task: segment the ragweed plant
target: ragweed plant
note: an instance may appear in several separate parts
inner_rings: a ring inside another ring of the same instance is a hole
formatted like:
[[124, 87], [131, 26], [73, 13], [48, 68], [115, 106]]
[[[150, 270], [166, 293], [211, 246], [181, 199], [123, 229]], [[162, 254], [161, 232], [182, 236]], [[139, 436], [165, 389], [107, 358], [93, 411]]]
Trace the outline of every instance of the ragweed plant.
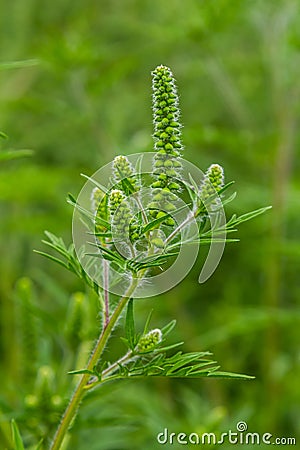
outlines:
[[[189, 271], [198, 254], [199, 245], [206, 244], [215, 250], [208, 254], [209, 263], [205, 264], [198, 281], [203, 282], [212, 274], [220, 259], [225, 243], [238, 240], [227, 238], [228, 234], [234, 232], [241, 223], [257, 216], [269, 208], [264, 208], [227, 220], [224, 211], [224, 205], [233, 200], [235, 195], [225, 195], [232, 182], [225, 184], [223, 167], [213, 163], [205, 173], [183, 158], [179, 103], [174, 77], [170, 69], [160, 65], [153, 72], [153, 93], [154, 153], [115, 157], [112, 163], [102, 168], [92, 177], [84, 176], [88, 180], [77, 199], [70, 196], [68, 200], [74, 207], [73, 234], [73, 244], [67, 247], [61, 239], [46, 231], [47, 239], [43, 242], [58, 253], [59, 257], [42, 252], [37, 252], [55, 261], [78, 276], [99, 297], [102, 316], [102, 328], [86, 366], [78, 370], [69, 371], [71, 375], [78, 375], [80, 379], [63, 414], [49, 448], [53, 450], [59, 450], [63, 444], [86, 393], [111, 380], [160, 376], [169, 378], [226, 377], [248, 379], [250, 376], [220, 371], [217, 363], [211, 359], [211, 353], [204, 351], [186, 353], [177, 349], [182, 343], [168, 343], [167, 339], [176, 322], [172, 320], [162, 328], [150, 328], [150, 315], [142, 331], [136, 330], [134, 316], [134, 299], [160, 294], [175, 286]], [[115, 327], [119, 322], [126, 310], [123, 340], [128, 350], [116, 361], [109, 363], [102, 356]], [[74, 306], [75, 321], [79, 324], [82, 302], [79, 298]], [[70, 337], [73, 346], [79, 343], [78, 335], [73, 333]], [[12, 428], [17, 437], [17, 429], [15, 423]], [[115, 295], [119, 298], [116, 304]]]

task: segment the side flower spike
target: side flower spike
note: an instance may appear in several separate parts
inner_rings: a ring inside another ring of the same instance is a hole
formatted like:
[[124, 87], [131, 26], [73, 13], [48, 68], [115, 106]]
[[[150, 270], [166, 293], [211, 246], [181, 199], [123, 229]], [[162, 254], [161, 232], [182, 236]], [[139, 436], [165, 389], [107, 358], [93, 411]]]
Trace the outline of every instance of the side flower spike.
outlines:
[[131, 164], [126, 156], [121, 155], [114, 157], [113, 164], [113, 174], [114, 180], [122, 186], [122, 180], [126, 179], [129, 184], [130, 187], [131, 184], [132, 191], [137, 191], [139, 187], [137, 177]]
[[126, 198], [121, 190], [114, 189], [110, 192], [109, 199], [109, 207], [111, 219], [117, 238], [125, 240], [129, 238], [132, 241], [138, 238], [137, 225], [132, 218], [133, 215], [129, 204]]
[[199, 193], [199, 198], [201, 206], [207, 207], [207, 203], [212, 209], [216, 209], [220, 203], [219, 197], [215, 195], [221, 190], [224, 185], [224, 171], [222, 167], [218, 164], [212, 164], [207, 170], [205, 174], [204, 178], [200, 186]]

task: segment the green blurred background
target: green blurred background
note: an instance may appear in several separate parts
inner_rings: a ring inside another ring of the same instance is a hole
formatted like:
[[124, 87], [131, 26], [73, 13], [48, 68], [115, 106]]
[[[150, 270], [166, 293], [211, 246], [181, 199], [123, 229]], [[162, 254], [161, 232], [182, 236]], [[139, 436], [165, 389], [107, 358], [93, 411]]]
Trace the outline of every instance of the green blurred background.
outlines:
[[[200, 263], [180, 285], [160, 298], [143, 300], [136, 304], [137, 324], [141, 328], [150, 309], [154, 308], [152, 326], [160, 326], [174, 318], [179, 319], [174, 339], [185, 340], [184, 350], [211, 350], [224, 369], [255, 375], [255, 381], [200, 380], [186, 381], [152, 380], [110, 384], [88, 396], [73, 430], [69, 448], [76, 450], [144, 450], [160, 448], [155, 437], [166, 427], [172, 432], [202, 432], [235, 430], [237, 421], [247, 421], [249, 431], [296, 437], [300, 436], [299, 329], [300, 205], [299, 158], [300, 30], [299, 25], [300, 3], [296, 0], [196, 0], [161, 2], [157, 0], [63, 0], [50, 2], [33, 0], [0, 1], [0, 127], [10, 138], [0, 143], [2, 150], [27, 148], [35, 150], [32, 157], [1, 163], [0, 170], [0, 322], [1, 326], [0, 361], [0, 449], [12, 449], [9, 422], [12, 417], [16, 418], [28, 449], [44, 434], [50, 437], [61, 410], [73, 387], [71, 377], [64, 374], [81, 361], [81, 367], [99, 327], [97, 300], [75, 277], [32, 251], [42, 248], [43, 230], [49, 230], [71, 242], [72, 209], [65, 202], [68, 191], [77, 195], [83, 184], [82, 172], [90, 175], [116, 155], [152, 150], [151, 70], [161, 63], [170, 66], [177, 80], [181, 102], [185, 156], [203, 170], [216, 161], [224, 166], [227, 181], [235, 180], [238, 197], [227, 210], [228, 216], [271, 204], [273, 209], [263, 216], [243, 225], [238, 234], [241, 243], [227, 245], [223, 258], [215, 274], [203, 286], [197, 283]], [[75, 305], [85, 310], [76, 335], [71, 337], [68, 326]], [[118, 356], [122, 348], [117, 331], [106, 358]], [[26, 60], [24, 64], [8, 64]]]

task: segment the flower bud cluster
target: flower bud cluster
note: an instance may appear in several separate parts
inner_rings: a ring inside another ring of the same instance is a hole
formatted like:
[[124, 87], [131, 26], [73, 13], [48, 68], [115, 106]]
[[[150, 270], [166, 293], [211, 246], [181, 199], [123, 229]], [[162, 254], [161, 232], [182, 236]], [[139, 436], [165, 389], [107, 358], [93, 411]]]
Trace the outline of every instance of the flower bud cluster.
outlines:
[[[215, 196], [221, 190], [224, 185], [224, 170], [220, 165], [216, 164], [212, 164], [208, 169], [205, 174], [204, 178], [201, 184], [199, 192], [201, 201], [204, 202], [211, 197]], [[215, 198], [211, 201], [211, 205], [214, 206], [218, 205], [218, 200], [219, 199]]]
[[127, 157], [125, 156], [120, 155], [116, 157], [115, 157], [113, 161], [113, 172], [114, 178], [116, 182], [120, 182], [122, 179], [126, 178], [137, 191], [138, 189], [138, 184], [137, 179], [132, 166]]
[[141, 337], [137, 345], [137, 351], [140, 353], [146, 353], [152, 351], [162, 340], [162, 333], [160, 329], [153, 329], [146, 334]]
[[117, 189], [115, 189], [110, 192], [109, 197], [109, 207], [113, 229], [114, 234], [118, 237], [124, 239], [130, 238], [131, 242], [139, 237], [137, 230], [138, 226], [134, 220], [132, 220], [132, 213], [130, 205], [122, 191]]

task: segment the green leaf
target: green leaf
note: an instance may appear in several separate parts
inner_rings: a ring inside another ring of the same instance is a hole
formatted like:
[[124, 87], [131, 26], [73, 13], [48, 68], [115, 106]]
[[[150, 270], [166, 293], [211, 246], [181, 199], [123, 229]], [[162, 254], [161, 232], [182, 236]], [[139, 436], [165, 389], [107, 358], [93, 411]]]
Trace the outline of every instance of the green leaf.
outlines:
[[108, 191], [107, 187], [106, 187], [98, 182], [92, 178], [82, 173], [81, 172], [81, 176], [92, 182], [95, 186], [96, 187], [97, 187], [102, 191], [103, 191], [104, 194], [107, 194], [108, 192]]
[[230, 372], [217, 371], [213, 372], [212, 372], [207, 375], [208, 377], [225, 378], [232, 378], [239, 379], [250, 380], [255, 379], [255, 376], [251, 376], [243, 374], [234, 373]]
[[272, 206], [268, 206], [266, 207], [260, 208], [256, 210], [250, 212], [237, 217], [232, 221], [230, 220], [229, 222], [231, 226], [236, 226], [242, 223], [252, 219], [262, 214], [268, 210], [272, 208]]
[[229, 182], [223, 186], [220, 190], [217, 191], [218, 196], [219, 196], [226, 190], [236, 182], [234, 181], [230, 181], [232, 182]]
[[174, 319], [175, 320], [170, 321], [166, 326], [161, 329], [163, 336], [165, 337], [173, 330], [176, 325], [176, 320]]
[[11, 422], [12, 438], [14, 446], [14, 450], [24, 450], [24, 447], [22, 439], [17, 425], [14, 419], [13, 418]]
[[127, 260], [121, 255], [117, 252], [116, 251], [114, 252], [99, 243], [96, 244], [91, 242], [90, 244], [97, 247], [102, 253], [103, 251], [103, 255], [99, 254], [91, 254], [91, 256], [102, 257], [109, 260], [114, 261], [123, 269], [126, 265]]
[[74, 197], [69, 193], [67, 197], [67, 202], [70, 204], [79, 211], [82, 215], [90, 220], [92, 225], [96, 224], [104, 227], [108, 229], [110, 231], [111, 227], [110, 223], [98, 216], [95, 216], [95, 214], [79, 205]]
[[143, 174], [142, 167], [143, 155], [140, 155], [137, 160], [135, 166], [135, 174], [137, 178], [140, 185], [142, 185], [142, 172]]
[[73, 375], [83, 374], [87, 374], [94, 375], [95, 373], [96, 372], [86, 369], [81, 369], [77, 370], [69, 371], [68, 374]]
[[39, 64], [39, 60], [37, 59], [29, 59], [27, 60], [13, 61], [9, 62], [5, 62], [0, 64], [0, 70], [12, 69], [19, 68], [29, 67], [34, 66]]
[[42, 450], [42, 445], [44, 441], [44, 439], [41, 439], [37, 446], [35, 450]]
[[153, 308], [148, 315], [144, 328], [143, 335], [147, 334], [147, 333], [149, 329], [149, 325], [152, 317], [153, 312]]
[[34, 252], [35, 253], [43, 256], [59, 264], [65, 268], [69, 268], [67, 264], [63, 261], [45, 252], [40, 251], [36, 250], [33, 250]]
[[31, 150], [23, 149], [25, 150], [21, 150], [13, 151], [14, 150], [2, 151], [0, 153], [0, 162], [2, 161], [6, 161], [20, 158], [22, 157], [31, 156], [34, 152]]
[[133, 299], [130, 299], [127, 306], [127, 310], [125, 324], [125, 334], [128, 345], [131, 350], [135, 350], [134, 349], [137, 343], [136, 340], [135, 325], [134, 320]]
[[231, 196], [226, 199], [222, 200], [222, 203], [223, 207], [231, 202], [236, 198], [237, 192], [234, 192]]
[[198, 194], [199, 192], [199, 187], [195, 181], [190, 173], [188, 175], [191, 183], [194, 188], [195, 192], [194, 193]]
[[[120, 176], [120, 182], [122, 186], [122, 188], [126, 195], [129, 196], [137, 191], [135, 187], [128, 178], [129, 177], [124, 176], [124, 174], [121, 169], [117, 166], [116, 168]], [[135, 174], [131, 175], [134, 176], [134, 175]]]
[[165, 215], [161, 217], [150, 222], [142, 228], [141, 233], [142, 234], [144, 234], [151, 230], [155, 228], [165, 220], [167, 219], [165, 218], [171, 217], [170, 214], [166, 213]]
[[182, 346], [184, 344], [183, 340], [182, 342], [178, 342], [173, 344], [167, 345], [169, 346], [159, 347], [154, 350], [154, 352], [163, 352], [168, 351], [175, 348]]

